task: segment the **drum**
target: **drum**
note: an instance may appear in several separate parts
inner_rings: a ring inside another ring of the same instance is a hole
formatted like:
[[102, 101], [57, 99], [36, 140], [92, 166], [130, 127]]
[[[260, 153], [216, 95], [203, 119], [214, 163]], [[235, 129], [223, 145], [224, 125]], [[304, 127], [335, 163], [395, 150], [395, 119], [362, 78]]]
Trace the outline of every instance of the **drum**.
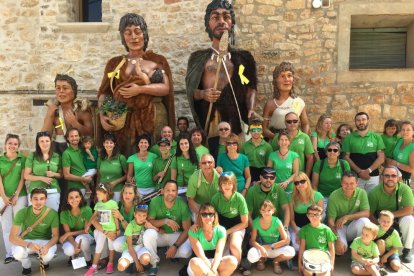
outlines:
[[307, 270], [314, 273], [323, 273], [327, 272], [331, 270], [330, 257], [329, 253], [322, 250], [316, 249], [312, 249], [304, 251], [303, 256], [303, 267]]

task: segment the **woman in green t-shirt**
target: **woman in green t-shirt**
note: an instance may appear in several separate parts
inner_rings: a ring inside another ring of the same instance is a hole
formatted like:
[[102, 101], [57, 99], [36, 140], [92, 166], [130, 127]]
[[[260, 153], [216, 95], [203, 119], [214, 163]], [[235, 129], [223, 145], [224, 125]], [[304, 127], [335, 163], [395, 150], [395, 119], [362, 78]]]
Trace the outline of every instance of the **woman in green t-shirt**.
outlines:
[[226, 231], [224, 227], [219, 225], [218, 216], [214, 208], [211, 204], [207, 203], [201, 206], [198, 213], [196, 221], [197, 226], [197, 230], [190, 229], [188, 233], [191, 246], [195, 256], [190, 259], [187, 271], [189, 276], [198, 275], [231, 275], [237, 267], [237, 260], [233, 255], [223, 256], [223, 253], [226, 242]]
[[204, 145], [206, 141], [206, 136], [204, 130], [200, 127], [196, 127], [192, 129], [190, 133], [191, 140], [193, 144], [197, 155], [198, 161], [201, 161], [201, 157], [205, 154], [209, 154], [209, 149], [206, 147]]
[[315, 161], [327, 158], [325, 148], [328, 143], [334, 140], [335, 136], [335, 132], [332, 129], [332, 117], [326, 114], [322, 114], [319, 118], [316, 125], [316, 131], [311, 133], [311, 140], [314, 150]]
[[267, 164], [267, 167], [270, 167], [274, 169], [276, 173], [276, 184], [285, 190], [286, 193], [291, 193], [293, 189], [293, 179], [295, 175], [299, 172], [299, 156], [296, 152], [289, 150], [291, 139], [288, 132], [283, 129], [279, 134], [277, 138], [278, 140], [279, 150], [274, 152], [270, 153]]
[[[28, 189], [29, 194], [34, 188], [44, 188], [48, 190], [46, 206], [55, 210], [58, 211], [60, 203], [60, 187], [57, 179], [62, 178], [62, 173], [61, 162], [59, 154], [53, 152], [52, 145], [52, 140], [50, 134], [47, 132], [38, 132], [36, 136], [36, 147], [35, 152], [30, 153], [26, 160], [24, 176], [26, 180], [30, 181]], [[30, 203], [30, 196], [29, 198], [29, 205]]]
[[399, 125], [401, 125], [394, 119], [388, 119], [384, 124], [384, 129], [382, 135], [381, 133], [381, 137], [383, 141], [385, 146], [384, 153], [386, 158], [393, 158], [393, 151], [399, 138], [400, 129]]
[[104, 135], [103, 148], [101, 149], [101, 153], [97, 163], [98, 177], [97, 183], [109, 183], [111, 186], [114, 193], [113, 200], [119, 202], [122, 188], [126, 179], [127, 169], [127, 164], [126, 159], [124, 155], [120, 154], [118, 146], [116, 142], [116, 137], [112, 134], [109, 133]]
[[88, 233], [85, 233], [85, 226], [92, 216], [92, 209], [87, 204], [79, 188], [70, 188], [67, 192], [65, 202], [61, 209], [60, 218], [60, 222], [62, 225], [65, 233], [58, 240], [63, 244], [62, 247], [64, 254], [69, 256], [72, 260], [73, 256], [83, 252], [84, 258], [88, 265], [91, 265], [91, 245], [95, 239]]
[[[304, 172], [300, 172], [294, 179], [294, 183], [295, 187], [292, 194], [289, 198], [290, 200], [289, 204], [290, 208], [290, 232], [292, 243], [296, 251], [299, 251], [300, 242], [298, 236], [299, 229], [304, 226], [310, 222], [307, 216], [307, 208], [313, 204], [319, 205], [322, 209], [324, 207], [324, 203], [322, 194], [318, 192], [313, 190], [311, 183], [308, 177]], [[324, 216], [322, 214], [322, 219]]]
[[1, 219], [2, 231], [6, 253], [4, 263], [7, 264], [15, 260], [12, 255], [11, 245], [9, 240], [9, 236], [12, 225], [12, 222], [15, 215], [19, 210], [27, 206], [26, 188], [24, 185], [23, 170], [25, 162], [25, 157], [19, 153], [20, 139], [18, 135], [14, 134], [7, 134], [5, 141], [5, 153], [0, 156], [0, 209], [3, 213]]
[[183, 193], [186, 201], [185, 193], [187, 189], [188, 181], [190, 177], [198, 167], [198, 161], [195, 149], [188, 134], [180, 134], [179, 137], [177, 149], [176, 154], [172, 161], [171, 168], [171, 179], [177, 181], [178, 186], [179, 188], [178, 193], [182, 195]]
[[293, 258], [295, 254], [295, 251], [293, 247], [289, 246], [290, 241], [281, 221], [275, 216], [272, 215], [276, 212], [276, 208], [270, 200], [264, 200], [260, 207], [260, 216], [254, 219], [252, 226], [252, 230], [250, 238], [250, 245], [253, 247], [248, 251], [247, 258], [250, 263], [257, 263], [257, 268], [260, 272], [265, 269], [265, 263], [267, 258], [273, 258], [274, 272], [277, 274], [282, 274], [283, 272], [280, 265], [280, 262], [289, 260]]

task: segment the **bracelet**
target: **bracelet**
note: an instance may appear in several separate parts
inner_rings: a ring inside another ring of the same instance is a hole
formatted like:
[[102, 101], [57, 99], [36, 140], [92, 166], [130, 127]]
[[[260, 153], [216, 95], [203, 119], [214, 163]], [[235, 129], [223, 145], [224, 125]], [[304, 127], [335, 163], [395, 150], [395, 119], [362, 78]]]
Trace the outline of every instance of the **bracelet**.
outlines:
[[369, 166], [367, 170], [370, 172], [368, 173], [372, 173], [371, 167], [370, 169]]
[[172, 246], [176, 247], [178, 250], [179, 246], [177, 243], [176, 243], [175, 242]]

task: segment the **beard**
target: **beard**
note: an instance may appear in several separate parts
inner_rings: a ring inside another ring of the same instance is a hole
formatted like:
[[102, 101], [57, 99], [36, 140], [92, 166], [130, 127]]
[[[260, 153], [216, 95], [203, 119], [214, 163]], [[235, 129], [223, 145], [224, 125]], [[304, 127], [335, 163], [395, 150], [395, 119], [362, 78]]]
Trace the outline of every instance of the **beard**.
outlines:
[[368, 128], [368, 124], [363, 125], [361, 124], [356, 126], [359, 131], [363, 131], [367, 129]]

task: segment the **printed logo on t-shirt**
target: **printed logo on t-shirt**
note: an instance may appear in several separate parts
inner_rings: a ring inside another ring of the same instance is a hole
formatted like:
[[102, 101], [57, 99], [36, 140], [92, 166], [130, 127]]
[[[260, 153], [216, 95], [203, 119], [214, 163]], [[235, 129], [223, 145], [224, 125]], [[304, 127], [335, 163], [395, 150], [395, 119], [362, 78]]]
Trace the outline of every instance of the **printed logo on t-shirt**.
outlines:
[[324, 236], [319, 235], [318, 238], [318, 242], [321, 244], [326, 244], [326, 237]]
[[341, 173], [339, 172], [336, 173], [336, 178], [339, 179], [341, 179]]
[[287, 169], [292, 169], [292, 163], [287, 163], [286, 166]]
[[120, 163], [116, 161], [112, 161], [111, 164], [113, 166], [120, 166]]
[[265, 151], [264, 150], [260, 150], [258, 154], [261, 156], [265, 156]]
[[97, 213], [98, 221], [101, 225], [105, 225], [110, 223], [111, 214], [111, 210], [98, 210]]
[[367, 141], [367, 147], [374, 147], [374, 143], [371, 141]]
[[360, 200], [358, 198], [355, 203], [355, 205], [357, 208], [360, 204]]
[[298, 139], [298, 144], [304, 145], [303, 144], [305, 143], [304, 139], [300, 138], [302, 139]]
[[402, 199], [402, 195], [399, 195], [398, 200], [399, 203], [401, 203]]
[[143, 231], [144, 233], [143, 228], [141, 231], [133, 233], [132, 236], [132, 244], [135, 245], [142, 245], [143, 243]]
[[277, 199], [278, 196], [277, 193], [272, 193], [271, 196], [273, 199]]
[[237, 214], [237, 208], [231, 207], [230, 208], [230, 213], [233, 214]]
[[154, 165], [152, 163], [148, 163], [148, 167], [152, 167]]
[[363, 258], [370, 258], [372, 257], [372, 253], [370, 251], [363, 249], [365, 248], [359, 247], [357, 250], [359, 256], [361, 256]]
[[398, 160], [401, 160], [403, 158], [403, 154], [400, 152], [397, 157]]

